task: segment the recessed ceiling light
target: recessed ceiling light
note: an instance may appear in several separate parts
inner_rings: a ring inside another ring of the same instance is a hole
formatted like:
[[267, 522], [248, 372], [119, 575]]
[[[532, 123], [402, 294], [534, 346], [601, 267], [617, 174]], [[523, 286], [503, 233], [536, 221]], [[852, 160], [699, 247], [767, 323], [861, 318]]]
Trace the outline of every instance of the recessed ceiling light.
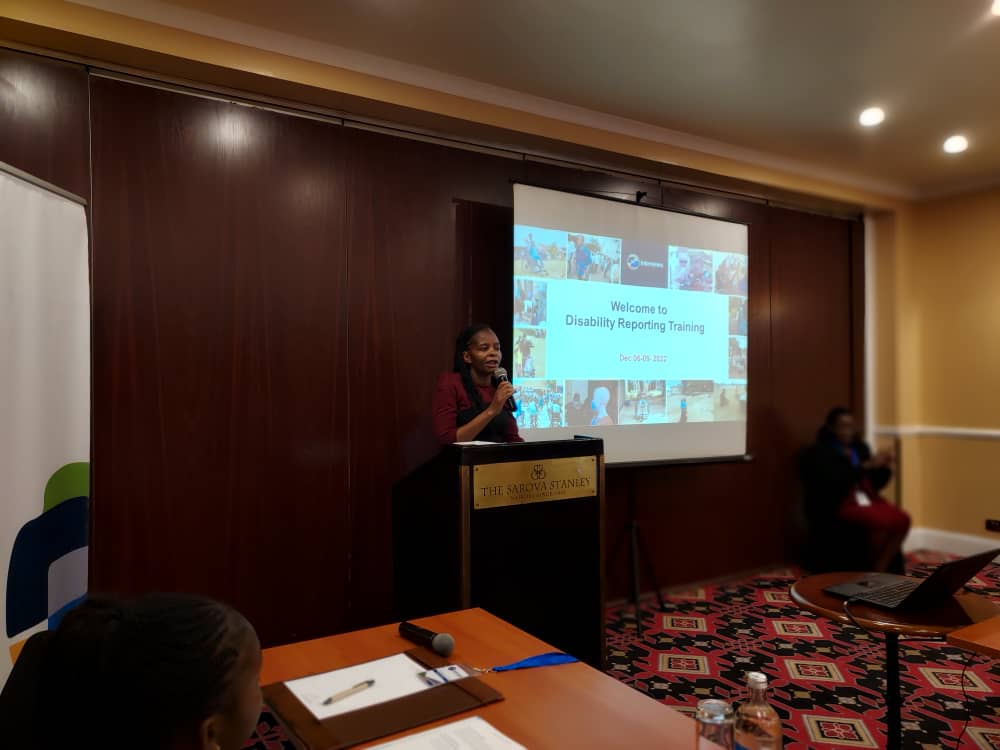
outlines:
[[992, 14], [996, 16], [1000, 16], [1000, 0], [994, 0], [991, 10]]
[[943, 146], [944, 151], [948, 153], [959, 153], [965, 151], [968, 147], [968, 141], [966, 137], [962, 135], [954, 135], [949, 137], [944, 141]]
[[859, 116], [859, 123], [863, 126], [868, 127], [872, 127], [882, 123], [885, 117], [884, 111], [878, 107], [870, 107], [861, 112]]

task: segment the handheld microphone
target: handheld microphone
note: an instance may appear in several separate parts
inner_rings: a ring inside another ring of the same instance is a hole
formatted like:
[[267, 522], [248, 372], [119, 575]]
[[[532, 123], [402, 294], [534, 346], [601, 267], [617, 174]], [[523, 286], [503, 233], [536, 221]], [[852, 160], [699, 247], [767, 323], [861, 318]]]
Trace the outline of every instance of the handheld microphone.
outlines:
[[449, 633], [436, 633], [408, 622], [401, 622], [398, 628], [399, 635], [418, 645], [426, 647], [443, 657], [451, 656], [455, 644], [454, 639]]
[[[498, 383], [510, 382], [505, 368], [501, 367], [497, 367], [495, 371], [494, 375]], [[506, 406], [507, 411], [514, 412], [517, 410], [517, 405], [513, 397], [507, 399]]]

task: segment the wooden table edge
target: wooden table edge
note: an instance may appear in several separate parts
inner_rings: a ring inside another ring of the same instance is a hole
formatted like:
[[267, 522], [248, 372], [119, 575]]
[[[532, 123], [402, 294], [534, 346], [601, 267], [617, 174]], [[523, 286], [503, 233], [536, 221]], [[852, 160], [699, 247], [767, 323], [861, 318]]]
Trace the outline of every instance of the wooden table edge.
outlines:
[[[608, 708], [627, 722], [638, 721], [631, 734], [639, 740], [638, 746], [688, 747], [689, 737], [693, 739], [696, 724], [691, 716], [617, 679], [606, 671], [580, 663], [544, 668], [533, 677], [534, 670], [485, 674], [479, 678], [504, 695], [506, 700], [437, 721], [361, 745], [359, 749], [397, 739], [469, 716], [478, 715], [515, 741], [531, 748], [565, 748], [565, 734], [561, 732], [558, 739], [548, 736], [552, 727], [550, 717], [534, 727], [516, 714], [516, 707], [521, 701], [530, 700], [525, 706], [534, 705], [532, 691], [525, 691], [524, 682], [551, 684], [555, 671], [545, 677], [545, 669], [571, 671], [581, 670], [582, 682], [593, 683], [598, 689], [597, 693], [610, 699], [607, 705], [601, 704], [600, 708]], [[345, 655], [341, 653], [335, 659], [320, 654], [325, 647], [347, 636], [361, 637], [368, 633], [373, 639], [393, 641], [390, 651], [405, 643], [394, 633], [395, 623], [275, 646], [266, 649], [265, 666], [270, 657], [287, 657], [304, 648], [320, 659], [313, 665], [296, 657], [287, 665], [273, 664], [261, 680], [283, 681], [344, 666]], [[479, 620], [488, 620], [490, 625], [520, 642], [515, 649], [528, 655], [552, 650], [551, 646], [487, 611], [478, 607], [418, 619], [416, 623], [443, 632], [449, 630], [465, 643], [460, 633], [463, 629], [480, 626]], [[583, 748], [604, 748], [615, 746], [607, 741], [600, 745], [584, 742], [572, 746]], [[367, 651], [358, 658], [378, 658], [390, 653], [371, 654]], [[568, 707], [556, 703], [556, 708], [564, 712]], [[655, 745], [648, 741], [654, 736], [658, 739]], [[557, 691], [562, 696], [573, 694]], [[506, 654], [518, 658], [522, 654]], [[479, 638], [478, 649], [484, 646]], [[590, 716], [598, 709], [595, 704]]]
[[[987, 656], [993, 659], [1000, 659], [1000, 614], [992, 618], [952, 631], [945, 637], [948, 643], [964, 650]], [[978, 640], [980, 630], [990, 631], [996, 629], [998, 646], [986, 645]]]

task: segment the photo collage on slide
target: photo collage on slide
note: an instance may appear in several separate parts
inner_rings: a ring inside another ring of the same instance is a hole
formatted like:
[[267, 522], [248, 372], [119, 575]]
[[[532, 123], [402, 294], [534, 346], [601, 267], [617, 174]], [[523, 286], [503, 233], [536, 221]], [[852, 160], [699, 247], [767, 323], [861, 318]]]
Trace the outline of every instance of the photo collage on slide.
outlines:
[[[514, 312], [513, 379], [519, 391], [517, 420], [520, 429], [680, 423], [746, 421], [747, 404], [748, 262], [744, 254], [635, 241], [561, 229], [514, 225]], [[573, 281], [691, 291], [728, 297], [728, 380], [553, 380], [546, 377], [547, 307], [549, 285]]]

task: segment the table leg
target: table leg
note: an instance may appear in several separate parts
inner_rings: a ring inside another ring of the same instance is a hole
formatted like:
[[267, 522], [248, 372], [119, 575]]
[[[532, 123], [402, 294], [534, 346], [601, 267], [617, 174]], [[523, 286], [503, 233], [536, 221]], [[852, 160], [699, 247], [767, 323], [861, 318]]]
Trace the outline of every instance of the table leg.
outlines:
[[886, 703], [886, 722], [888, 739], [887, 750], [899, 750], [901, 746], [901, 706], [898, 634], [887, 632], [885, 636], [885, 662], [887, 678]]

